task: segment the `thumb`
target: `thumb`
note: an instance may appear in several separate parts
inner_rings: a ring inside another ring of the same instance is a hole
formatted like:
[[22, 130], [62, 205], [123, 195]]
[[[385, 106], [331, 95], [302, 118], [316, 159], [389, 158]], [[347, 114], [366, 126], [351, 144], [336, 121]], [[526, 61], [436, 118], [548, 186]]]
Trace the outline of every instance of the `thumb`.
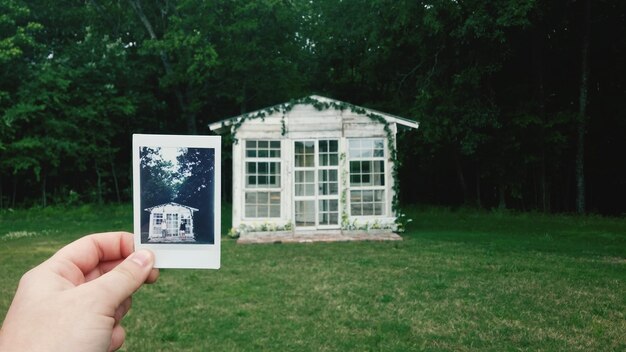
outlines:
[[103, 295], [103, 299], [117, 306], [141, 287], [148, 277], [154, 264], [154, 255], [151, 251], [145, 250], [140, 250], [132, 254], [112, 270], [95, 280], [91, 281], [92, 287], [98, 296]]

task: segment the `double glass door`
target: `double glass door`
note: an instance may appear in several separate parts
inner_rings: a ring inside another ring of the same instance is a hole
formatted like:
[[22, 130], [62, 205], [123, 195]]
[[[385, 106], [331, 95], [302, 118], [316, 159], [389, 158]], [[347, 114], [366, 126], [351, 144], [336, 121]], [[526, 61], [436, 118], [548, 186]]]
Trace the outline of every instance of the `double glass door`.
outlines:
[[295, 226], [299, 228], [339, 228], [339, 152], [338, 139], [326, 139], [324, 140], [304, 140], [294, 141], [294, 158], [293, 162], [294, 168], [294, 204]]

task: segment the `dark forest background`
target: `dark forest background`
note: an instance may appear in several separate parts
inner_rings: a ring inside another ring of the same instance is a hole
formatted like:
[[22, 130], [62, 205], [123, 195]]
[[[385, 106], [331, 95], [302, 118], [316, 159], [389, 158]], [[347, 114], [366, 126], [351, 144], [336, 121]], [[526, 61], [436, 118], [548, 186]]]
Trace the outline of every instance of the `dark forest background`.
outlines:
[[[626, 213], [626, 2], [619, 0], [453, 0], [413, 1], [391, 0], [234, 0], [226, 1], [56, 0], [0, 0], [0, 208], [91, 202], [127, 202], [132, 198], [131, 133], [208, 134], [207, 123], [311, 94], [318, 94], [420, 121], [420, 130], [403, 132], [399, 138], [401, 202], [559, 212], [587, 212], [617, 215]], [[224, 166], [224, 198], [230, 197], [228, 167]], [[226, 166], [230, 148], [224, 146]]]

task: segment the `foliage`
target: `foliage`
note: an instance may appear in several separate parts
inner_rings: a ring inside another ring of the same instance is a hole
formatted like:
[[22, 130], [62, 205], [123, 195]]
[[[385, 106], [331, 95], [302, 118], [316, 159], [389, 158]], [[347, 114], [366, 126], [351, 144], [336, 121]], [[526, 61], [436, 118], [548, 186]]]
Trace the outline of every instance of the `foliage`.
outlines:
[[[181, 1], [101, 0], [88, 2], [0, 0], [0, 163], [0, 208], [62, 202], [104, 202], [129, 200], [132, 193], [129, 150], [131, 133], [206, 133], [206, 124], [314, 93], [421, 121], [418, 132], [400, 132], [397, 141], [399, 169], [394, 171], [403, 187], [399, 201], [436, 203], [549, 211], [573, 210], [574, 162], [577, 140], [573, 124], [579, 121], [581, 50], [587, 1], [394, 1], [390, 0], [316, 1], [292, 0]], [[626, 42], [619, 34], [625, 31], [625, 3], [615, 0], [591, 1], [588, 93], [584, 137], [589, 210], [617, 214], [624, 212], [626, 167], [614, 159], [615, 150], [626, 149], [623, 94]], [[224, 182], [224, 194], [229, 193], [229, 182]]]

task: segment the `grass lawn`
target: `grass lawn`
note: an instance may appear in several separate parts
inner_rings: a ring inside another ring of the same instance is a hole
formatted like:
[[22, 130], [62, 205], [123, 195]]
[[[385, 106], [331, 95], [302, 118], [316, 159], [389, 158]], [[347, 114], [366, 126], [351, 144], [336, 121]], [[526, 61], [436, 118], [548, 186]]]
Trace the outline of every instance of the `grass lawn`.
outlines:
[[[158, 284], [145, 287], [135, 295], [133, 309], [124, 322], [128, 332], [125, 351], [236, 351], [249, 350], [272, 351], [521, 351], [626, 351], [626, 220], [617, 218], [550, 216], [535, 214], [514, 214], [426, 208], [411, 208], [406, 211], [413, 220], [402, 242], [382, 242], [240, 245], [225, 237], [222, 246], [222, 270], [162, 270]], [[21, 274], [47, 257], [64, 244], [84, 234], [109, 230], [132, 230], [132, 207], [117, 206], [32, 210], [0, 213], [0, 316], [4, 316]]]

